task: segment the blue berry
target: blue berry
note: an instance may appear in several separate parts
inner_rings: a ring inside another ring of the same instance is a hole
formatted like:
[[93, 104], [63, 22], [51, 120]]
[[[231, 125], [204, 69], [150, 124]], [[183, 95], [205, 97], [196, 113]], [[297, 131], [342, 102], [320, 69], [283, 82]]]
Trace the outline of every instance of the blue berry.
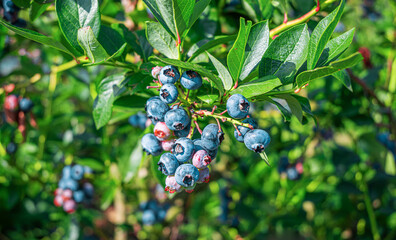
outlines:
[[166, 103], [168, 104], [173, 103], [177, 100], [178, 96], [178, 91], [175, 85], [171, 84], [165, 84], [161, 87], [160, 92], [160, 99]]
[[165, 122], [169, 129], [175, 131], [175, 130], [178, 131], [185, 129], [190, 123], [191, 122], [189, 117], [187, 113], [184, 109], [180, 108], [178, 109], [176, 109], [168, 111], [165, 115]]
[[213, 150], [206, 149], [203, 145], [203, 141], [200, 139], [195, 139], [194, 141], [193, 139], [194, 146], [194, 150], [196, 151], [203, 150], [207, 151], [207, 152], [213, 161], [214, 158], [215, 160], [215, 158], [217, 154], [218, 149], [217, 148]]
[[[240, 136], [236, 130], [234, 130], [234, 135], [237, 141], [242, 142], [244, 142], [244, 137], [246, 133], [250, 130], [252, 130], [247, 127], [241, 126], [237, 126], [238, 129], [241, 134]], [[247, 123], [251, 125], [254, 129], [258, 127], [258, 126], [257, 122], [253, 119], [252, 118], [248, 118], [246, 119], [241, 122], [246, 123]]]
[[9, 154], [14, 154], [16, 152], [17, 148], [17, 146], [14, 142], [10, 142], [6, 147], [6, 152]]
[[174, 135], [178, 138], [187, 137], [190, 131], [191, 127], [191, 121], [183, 130], [175, 131], [174, 130]]
[[148, 209], [143, 212], [142, 221], [144, 225], [153, 225], [156, 221], [156, 219], [154, 211]]
[[72, 170], [71, 166], [65, 166], [62, 171], [62, 178], [66, 179], [71, 177], [71, 168]]
[[31, 111], [31, 109], [32, 109], [34, 105], [32, 101], [31, 100], [26, 98], [21, 98], [23, 99], [19, 100], [19, 104], [21, 111], [26, 112], [24, 113]]
[[166, 217], [167, 211], [164, 209], [160, 209], [157, 214], [158, 216], [159, 221], [163, 221]]
[[174, 175], [176, 170], [179, 165], [179, 163], [177, 159], [173, 154], [169, 153], [164, 153], [160, 158], [160, 159], [157, 165], [158, 165], [158, 170], [162, 172], [165, 175]]
[[128, 121], [132, 126], [142, 128], [140, 129], [145, 129], [146, 127], [147, 116], [143, 113], [142, 112], [138, 112], [138, 113], [129, 117]]
[[191, 70], [188, 70], [183, 73], [180, 81], [183, 87], [190, 90], [195, 90], [201, 87], [202, 85], [202, 79], [200, 75], [196, 72]]
[[286, 172], [287, 173], [287, 177], [291, 180], [297, 180], [298, 178], [298, 173], [296, 169], [297, 168], [292, 167], [290, 168], [288, 168]]
[[231, 117], [239, 119], [244, 118], [248, 115], [249, 111], [250, 105], [249, 101], [242, 95], [240, 94], [234, 94], [227, 100], [227, 104], [226, 105], [228, 113]]
[[164, 102], [159, 99], [151, 99], [153, 100], [148, 99], [151, 100], [147, 102], [146, 107], [147, 114], [149, 118], [155, 121], [164, 121], [164, 117], [167, 112], [169, 111], [169, 106]]
[[199, 172], [197, 168], [191, 164], [181, 164], [177, 169], [175, 175], [176, 182], [180, 185], [187, 188], [191, 188], [194, 187], [199, 179]]
[[209, 150], [215, 150], [221, 143], [224, 139], [224, 134], [220, 128], [220, 131], [218, 125], [214, 124], [209, 124], [203, 129], [201, 138], [203, 147]]
[[78, 180], [77, 181], [82, 179], [84, 175], [84, 168], [80, 165], [76, 164], [78, 165], [74, 165], [71, 170], [71, 176], [74, 180]]
[[175, 144], [173, 147], [172, 153], [176, 156], [177, 160], [181, 163], [183, 163], [191, 159], [192, 156], [194, 152], [194, 145], [191, 139], [185, 138], [179, 138], [175, 143]]
[[78, 190], [73, 192], [73, 197], [75, 201], [75, 202], [79, 203], [83, 201], [84, 199], [84, 192], [82, 190]]
[[176, 83], [179, 79], [180, 78], [180, 74], [177, 68], [173, 66], [169, 65], [162, 68], [159, 74], [159, 79], [162, 84], [172, 84]]
[[92, 184], [88, 182], [86, 182], [82, 185], [82, 189], [84, 192], [85, 196], [89, 197], [87, 198], [92, 198], [94, 194], [94, 188]]
[[74, 180], [70, 178], [66, 179], [63, 180], [65, 180], [64, 185], [64, 189], [69, 189], [73, 191], [77, 190], [78, 189], [78, 185], [77, 181]]
[[244, 137], [244, 142], [247, 148], [256, 152], [256, 153], [260, 153], [263, 152], [266, 147], [267, 147], [271, 140], [269, 134], [265, 131], [261, 129], [255, 129], [247, 132]]
[[160, 141], [156, 138], [154, 134], [148, 133], [150, 134], [146, 134], [142, 137], [141, 142], [143, 149], [146, 153], [150, 155], [157, 156], [161, 154], [162, 150]]

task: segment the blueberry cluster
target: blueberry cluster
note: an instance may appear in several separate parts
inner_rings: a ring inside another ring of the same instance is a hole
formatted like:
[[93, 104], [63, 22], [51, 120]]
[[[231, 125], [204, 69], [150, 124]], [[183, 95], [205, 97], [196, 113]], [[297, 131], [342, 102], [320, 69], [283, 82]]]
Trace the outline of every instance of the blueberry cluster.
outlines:
[[91, 168], [82, 166], [77, 164], [73, 166], [65, 166], [62, 171], [62, 177], [58, 184], [58, 187], [55, 191], [54, 205], [58, 207], [63, 206], [64, 211], [68, 213], [72, 213], [76, 211], [77, 203], [87, 202], [91, 201], [93, 197], [94, 191], [93, 185], [83, 179], [85, 174], [92, 174]]
[[139, 207], [142, 212], [143, 212], [142, 217], [142, 221], [143, 225], [154, 225], [152, 224], [163, 222], [165, 219], [169, 206], [165, 204], [161, 204], [154, 200], [149, 200], [151, 201], [140, 203]]
[[21, 98], [14, 94], [9, 94], [5, 99], [4, 108], [7, 110], [15, 112], [21, 111], [25, 113], [27, 113], [31, 111], [34, 105], [32, 101], [28, 98]]
[[[202, 84], [202, 78], [197, 72], [190, 70], [185, 71], [181, 76], [177, 68], [173, 66], [154, 67], [152, 73], [153, 77], [159, 80], [160, 90], [159, 96], [151, 97], [146, 103], [145, 109], [148, 117], [154, 123], [154, 134], [151, 133], [144, 135], [141, 141], [143, 150], [154, 156], [158, 156], [164, 151], [169, 151], [171, 152], [162, 154], [158, 163], [158, 169], [165, 175], [167, 175], [165, 190], [171, 193], [178, 192], [183, 189], [188, 192], [192, 192], [197, 183], [209, 182], [210, 172], [208, 167], [217, 154], [217, 150], [224, 138], [224, 133], [217, 118], [224, 118], [216, 114], [217, 124], [209, 124], [201, 132], [196, 121], [194, 122], [201, 135], [200, 139], [190, 140], [193, 134], [192, 119], [207, 116], [216, 116], [213, 114], [215, 107], [211, 113], [205, 110], [195, 112], [190, 105], [188, 113], [181, 105], [182, 102], [169, 106], [168, 104], [174, 103], [178, 98], [179, 94], [176, 85], [180, 79], [180, 83], [184, 88], [188, 89], [187, 98], [190, 90], [197, 90]], [[228, 114], [234, 119], [245, 119], [240, 126], [236, 127], [234, 135], [238, 141], [244, 142], [247, 148], [258, 153], [263, 152], [270, 142], [269, 134], [265, 131], [257, 128], [258, 126], [254, 120], [248, 117], [250, 106], [249, 101], [243, 96], [239, 94], [235, 94], [228, 98], [226, 106]]]
[[138, 113], [131, 116], [128, 119], [129, 124], [133, 126], [133, 127], [137, 127], [143, 129], [145, 129], [147, 125], [147, 117], [144, 113], [140, 112], [138, 112]]
[[281, 157], [278, 169], [278, 172], [282, 175], [286, 177], [290, 180], [298, 180], [301, 176], [303, 172], [303, 166], [302, 162], [298, 162], [295, 164], [290, 164], [288, 158], [286, 157]]
[[12, 0], [0, 0], [0, 10], [3, 9], [3, 18], [10, 23], [19, 27], [26, 27], [26, 21], [23, 21], [25, 20], [19, 18], [18, 16], [20, 9], [14, 4]]

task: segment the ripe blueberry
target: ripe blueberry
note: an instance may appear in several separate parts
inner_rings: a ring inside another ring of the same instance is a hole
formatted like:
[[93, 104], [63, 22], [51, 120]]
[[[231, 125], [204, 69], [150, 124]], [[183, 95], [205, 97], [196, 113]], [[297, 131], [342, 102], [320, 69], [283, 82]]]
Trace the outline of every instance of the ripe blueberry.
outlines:
[[192, 162], [195, 167], [199, 169], [207, 168], [207, 166], [211, 163], [212, 159], [211, 158], [207, 152], [208, 151], [202, 150], [198, 150], [200, 151], [195, 152], [192, 159]]
[[160, 94], [159, 95], [161, 100], [168, 104], [173, 103], [177, 100], [179, 94], [177, 89], [175, 85], [171, 84], [165, 84], [161, 87], [160, 92]]
[[247, 132], [244, 137], [244, 142], [247, 148], [256, 152], [256, 153], [260, 153], [263, 152], [266, 147], [267, 147], [271, 140], [269, 134], [265, 131], [261, 129], [255, 129]]
[[161, 70], [158, 78], [162, 84], [166, 84], [168, 83], [172, 84], [176, 83], [179, 79], [180, 78], [180, 74], [177, 68], [173, 66], [169, 65], [164, 67]]
[[227, 104], [226, 105], [228, 113], [231, 117], [239, 119], [244, 118], [247, 116], [249, 111], [250, 105], [249, 101], [242, 95], [240, 94], [234, 94], [227, 100]]
[[156, 221], [156, 219], [155, 214], [153, 210], [148, 209], [143, 212], [142, 221], [144, 225], [153, 225]]
[[197, 182], [198, 183], [208, 183], [210, 178], [210, 172], [209, 168], [203, 168], [205, 169], [200, 169], [199, 172], [199, 178]]
[[177, 160], [181, 163], [183, 163], [191, 159], [192, 155], [194, 152], [194, 145], [191, 139], [185, 138], [178, 138], [180, 139], [176, 140], [175, 144], [173, 147], [172, 153], [176, 156]]
[[65, 179], [70, 178], [71, 176], [71, 168], [72, 170], [71, 166], [65, 166], [62, 171], [62, 178]]
[[76, 180], [77, 180], [77, 181], [82, 179], [84, 175], [84, 168], [80, 165], [76, 164], [78, 165], [74, 165], [71, 170], [71, 177]]
[[179, 165], [179, 163], [177, 159], [173, 154], [169, 153], [164, 153], [160, 158], [160, 159], [157, 165], [158, 165], [158, 170], [162, 172], [165, 175], [174, 175], [176, 170]]
[[75, 201], [75, 202], [79, 203], [83, 201], [84, 199], [84, 192], [81, 190], [76, 190], [78, 191], [74, 191], [73, 194], [73, 198]]
[[287, 169], [286, 174], [287, 172], [287, 177], [291, 180], [297, 180], [298, 178], [298, 173], [295, 167], [291, 167]]
[[87, 198], [92, 198], [94, 193], [94, 188], [92, 184], [88, 182], [86, 182], [82, 185], [82, 189], [84, 192], [85, 196], [87, 196]]
[[166, 122], [159, 122], [155, 125], [154, 130], [154, 134], [158, 139], [162, 141], [167, 139], [171, 136], [172, 132], [169, 129], [165, 123]]
[[132, 126], [142, 128], [140, 129], [145, 129], [146, 127], [147, 117], [144, 113], [140, 112], [136, 113], [138, 114], [133, 115], [128, 118], [128, 121]]
[[215, 159], [215, 158], [217, 154], [218, 149], [216, 147], [214, 150], [210, 150], [206, 149], [203, 145], [203, 140], [199, 139], [195, 139], [194, 141], [193, 139], [194, 147], [195, 151], [204, 150], [208, 153], [212, 160]]
[[191, 121], [183, 130], [175, 131], [174, 130], [174, 134], [177, 138], [186, 137], [187, 137], [190, 131], [191, 127]]
[[209, 150], [215, 150], [221, 143], [224, 139], [224, 134], [221, 129], [219, 131], [218, 125], [214, 124], [209, 124], [203, 129], [201, 138], [203, 147]]
[[26, 98], [22, 98], [19, 102], [19, 104], [21, 111], [26, 112], [24, 113], [31, 111], [31, 109], [32, 109], [34, 105], [32, 101], [31, 100]]
[[16, 152], [17, 148], [17, 146], [14, 142], [10, 142], [6, 147], [6, 152], [9, 154], [14, 154]]
[[195, 90], [202, 86], [202, 79], [200, 75], [196, 72], [191, 70], [188, 70], [183, 73], [180, 81], [183, 87], [187, 88], [185, 89]]
[[159, 99], [151, 99], [153, 100], [148, 99], [151, 100], [147, 102], [146, 107], [147, 114], [150, 119], [157, 121], [164, 121], [164, 117], [165, 115], [169, 110], [169, 106], [164, 102]]
[[199, 178], [199, 172], [197, 168], [191, 164], [181, 164], [177, 169], [175, 175], [176, 182], [180, 185], [187, 188], [191, 188], [194, 187], [197, 182]]
[[[251, 130], [250, 128], [242, 126], [237, 126], [238, 129], [241, 134], [240, 136], [236, 130], [234, 130], [234, 135], [237, 141], [242, 142], [244, 142], [244, 137], [246, 133], [250, 130]], [[251, 125], [254, 129], [258, 127], [258, 126], [257, 122], [253, 119], [252, 118], [248, 118], [246, 119], [241, 122], [246, 123], [247, 123]]]
[[142, 137], [141, 142], [143, 149], [146, 153], [150, 155], [157, 156], [161, 154], [162, 150], [160, 141], [156, 138], [154, 134], [148, 133], [150, 134], [146, 134]]
[[64, 187], [65, 189], [69, 189], [73, 191], [77, 190], [78, 189], [78, 185], [77, 181], [74, 180], [70, 178], [69, 179], [65, 179]]
[[172, 193], [179, 192], [181, 189], [181, 185], [179, 185], [176, 181], [175, 176], [167, 176], [166, 181], [165, 179], [166, 188], [165, 186], [165, 191], [169, 191], [167, 192]]
[[184, 109], [180, 108], [181, 109], [176, 109], [168, 111], [165, 115], [165, 122], [169, 129], [175, 131], [175, 130], [179, 131], [184, 129], [189, 125], [190, 121], [190, 119], [187, 113]]

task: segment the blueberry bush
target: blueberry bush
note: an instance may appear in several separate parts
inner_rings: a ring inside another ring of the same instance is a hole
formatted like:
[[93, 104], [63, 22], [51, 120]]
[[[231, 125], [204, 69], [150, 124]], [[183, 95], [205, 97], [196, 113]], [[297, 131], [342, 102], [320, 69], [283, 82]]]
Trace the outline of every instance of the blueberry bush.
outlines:
[[230, 0], [0, 0], [0, 92], [1, 113], [0, 126], [0, 239], [264, 239], [268, 238], [349, 239], [394, 239], [396, 235], [396, 192], [395, 187], [396, 163], [396, 59], [395, 2], [387, 0]]

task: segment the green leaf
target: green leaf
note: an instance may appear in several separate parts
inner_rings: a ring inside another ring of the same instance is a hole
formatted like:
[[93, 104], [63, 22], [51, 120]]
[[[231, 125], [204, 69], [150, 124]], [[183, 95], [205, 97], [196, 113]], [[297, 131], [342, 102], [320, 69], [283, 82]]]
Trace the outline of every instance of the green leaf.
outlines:
[[363, 58], [360, 53], [356, 52], [350, 56], [340, 60], [330, 63], [329, 66], [328, 66], [317, 68], [313, 70], [308, 70], [301, 73], [297, 76], [296, 81], [298, 87], [301, 87], [313, 80], [316, 79], [331, 75], [337, 72], [351, 67], [362, 61]]
[[96, 171], [103, 171], [105, 167], [103, 163], [103, 161], [95, 159], [89, 158], [77, 158], [76, 163], [80, 164], [84, 166], [87, 166], [91, 168]]
[[218, 95], [210, 94], [206, 94], [208, 95], [203, 95], [197, 96], [198, 98], [199, 99], [204, 102], [211, 105], [215, 103], [219, 98], [218, 99]]
[[229, 90], [231, 89], [233, 85], [233, 81], [231, 76], [226, 67], [218, 60], [213, 56], [207, 52], [206, 52], [217, 71], [221, 80], [222, 80], [224, 87], [225, 90]]
[[110, 57], [106, 51], [103, 47], [95, 37], [93, 32], [91, 28], [88, 26], [89, 27], [85, 27], [78, 30], [78, 42], [84, 51], [86, 56], [90, 59], [92, 63], [102, 62], [109, 58]]
[[189, 50], [188, 55], [191, 56], [187, 61], [190, 62], [202, 53], [206, 51], [206, 50], [210, 50], [212, 48], [221, 44], [223, 44], [227, 43], [236, 39], [236, 35], [226, 35], [222, 36], [217, 36], [212, 40], [210, 40], [205, 43], [196, 50], [197, 51], [191, 52]]
[[275, 105], [281, 113], [284, 118], [286, 121], [290, 121], [291, 117], [292, 117], [292, 113], [287, 109], [283, 105], [272, 98], [271, 98], [267, 96], [263, 95], [264, 96], [259, 96], [261, 97], [257, 100], [264, 100], [269, 102]]
[[[130, 95], [126, 96], [123, 96], [119, 98], [114, 102], [114, 106], [118, 108], [129, 109], [144, 109], [144, 104], [141, 104], [146, 102], [148, 98], [141, 97], [136, 95]], [[138, 73], [134, 75], [140, 76], [140, 74]], [[134, 78], [132, 75], [129, 79]]]
[[320, 21], [313, 31], [309, 43], [308, 51], [309, 51], [307, 62], [307, 66], [308, 70], [314, 69], [325, 47], [336, 27], [340, 19], [344, 9], [345, 4], [345, 0], [341, 0], [340, 5], [331, 13], [326, 17]]
[[141, 145], [139, 141], [138, 143], [130, 155], [129, 160], [127, 166], [125, 166], [125, 169], [120, 169], [120, 172], [124, 172], [124, 177], [123, 181], [125, 182], [129, 182], [136, 174], [143, 159], [143, 150]]
[[241, 94], [247, 98], [250, 98], [265, 94], [273, 89], [282, 85], [282, 83], [279, 78], [278, 78], [274, 76], [265, 76], [265, 77], [257, 79], [257, 80], [246, 83], [238, 86], [238, 88], [232, 91], [232, 94]]
[[185, 31], [189, 28], [189, 22], [193, 12], [195, 3], [195, 0], [171, 0], [173, 3], [173, 12], [176, 30], [176, 36], [180, 36], [183, 39], [187, 33], [189, 31]]
[[149, 57], [151, 56], [153, 52], [153, 48], [152, 47], [148, 41], [146, 37], [145, 32], [144, 30], [138, 30], [140, 31], [136, 31], [136, 33], [138, 37], [139, 45], [142, 51], [144, 61], [148, 61]]
[[223, 94], [224, 92], [222, 81], [219, 77], [212, 73], [202, 66], [198, 64], [185, 62], [178, 60], [172, 59], [160, 58], [156, 56], [152, 56], [148, 59], [152, 62], [157, 63], [169, 64], [185, 69], [192, 69], [197, 72], [201, 75], [208, 78], [210, 80], [216, 85], [216, 87], [220, 92], [220, 94]]
[[101, 24], [99, 8], [98, 0], [56, 0], [56, 10], [58, 17], [60, 28], [63, 34], [67, 40], [71, 45], [73, 47], [80, 52], [83, 50], [81, 49], [77, 39], [79, 29], [85, 27], [91, 27], [94, 37], [98, 38]]
[[17, 6], [21, 8], [29, 8], [31, 3], [31, 1], [27, 0], [12, 0], [13, 3]]
[[111, 28], [104, 25], [102, 25], [101, 28], [99, 35], [97, 39], [109, 55], [112, 55], [119, 51], [119, 50], [125, 43], [125, 41], [121, 35], [115, 30]]
[[310, 103], [308, 99], [304, 97], [294, 94], [292, 94], [293, 97], [297, 99], [297, 100], [300, 104], [302, 108], [302, 110], [308, 114], [309, 115], [313, 117], [314, 117], [313, 112], [312, 114]]
[[189, 21], [189, 28], [193, 27], [192, 26], [199, 18], [202, 14], [202, 13], [209, 4], [211, 0], [200, 0], [196, 2], [195, 3], [191, 16], [191, 17]]
[[248, 21], [246, 26], [245, 20], [244, 18], [240, 18], [240, 26], [237, 38], [227, 56], [227, 63], [229, 71], [234, 81], [238, 81], [244, 62], [245, 56], [245, 48], [249, 34], [252, 23], [251, 21]]
[[[144, 0], [143, 1], [147, 6], [150, 10], [154, 16], [158, 21], [171, 36], [175, 39], [176, 39], [175, 35], [171, 30], [169, 25], [168, 27], [167, 22], [169, 22], [172, 24], [171, 26], [174, 26], [173, 22], [173, 18], [174, 17], [165, 15], [165, 16], [167, 20], [165, 22], [165, 18], [162, 15], [162, 14], [158, 5], [162, 5], [167, 1], [168, 2], [167, 7], [168, 5], [170, 11], [164, 11], [169, 14], [172, 15], [172, 5], [171, 1], [168, 0]], [[157, 1], [158, 1], [158, 4], [157, 5]]]
[[259, 77], [263, 77], [269, 75], [275, 75], [285, 84], [290, 83], [294, 76], [305, 61], [308, 53], [307, 45], [309, 40], [309, 34], [306, 23], [302, 25], [299, 25], [292, 28], [279, 35], [269, 46], [262, 59], [259, 66]]
[[29, 17], [31, 21], [33, 21], [43, 14], [46, 10], [51, 4], [52, 3], [40, 4], [38, 3], [33, 1], [31, 4], [31, 6], [29, 12]]
[[103, 64], [105, 62], [109, 61], [122, 55], [127, 45], [126, 42], [119, 50], [112, 55], [102, 60], [102, 61], [90, 63], [89, 64], [85, 64], [82, 66], [91, 66]]
[[349, 47], [352, 42], [355, 30], [354, 28], [336, 38], [332, 39], [327, 43], [325, 48], [320, 57], [316, 66], [317, 67], [324, 66], [331, 62], [335, 60]]
[[97, 92], [98, 94], [95, 100], [93, 112], [93, 116], [96, 127], [98, 129], [102, 127], [107, 124], [111, 117], [113, 104], [116, 98], [124, 91], [124, 87], [128, 80], [125, 75], [125, 73], [120, 73], [122, 74], [117, 74], [107, 77], [100, 82], [97, 88]]
[[176, 59], [178, 58], [178, 53], [176, 45], [176, 42], [168, 32], [162, 27], [160, 23], [156, 22], [146, 22], [146, 36], [151, 45], [161, 53], [164, 55], [169, 58]]
[[265, 152], [264, 151], [259, 154], [260, 156], [265, 162], [269, 167], [270, 165], [269, 160]]
[[36, 32], [27, 29], [16, 27], [8, 23], [1, 19], [0, 20], [0, 24], [16, 33], [17, 34], [29, 39], [40, 43], [56, 49], [66, 53], [74, 57], [75, 57], [64, 45], [57, 41], [52, 38], [48, 37]]
[[345, 87], [352, 92], [353, 92], [352, 86], [351, 84], [351, 80], [349, 74], [345, 71], [347, 70], [341, 70], [343, 71], [338, 71], [332, 74], [333, 78], [334, 77], [341, 82], [342, 82]]
[[34, 0], [34, 2], [41, 4], [52, 3], [56, 0]]
[[296, 116], [300, 123], [302, 123], [302, 119], [303, 115], [302, 108], [298, 100], [291, 95], [287, 94], [283, 94], [281, 95], [276, 95], [277, 98], [280, 98], [286, 100], [287, 103], [292, 113], [292, 114]]
[[269, 36], [270, 34], [268, 25], [268, 21], [262, 21], [252, 26], [247, 41], [245, 48], [244, 62], [239, 79], [243, 81], [247, 77], [256, 69], [259, 63], [268, 47], [269, 43]]

